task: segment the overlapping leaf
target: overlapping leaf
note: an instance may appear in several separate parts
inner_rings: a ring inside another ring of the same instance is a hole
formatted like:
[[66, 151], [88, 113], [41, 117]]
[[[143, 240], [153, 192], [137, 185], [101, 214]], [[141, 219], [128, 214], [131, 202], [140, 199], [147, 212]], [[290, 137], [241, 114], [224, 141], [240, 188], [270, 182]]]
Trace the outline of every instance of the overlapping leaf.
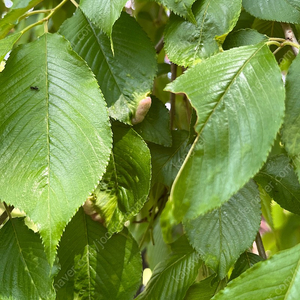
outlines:
[[188, 221], [184, 223], [186, 234], [192, 246], [197, 250], [205, 264], [212, 268], [218, 274], [221, 279], [225, 277], [230, 268], [244, 251], [252, 245], [260, 225], [261, 218], [260, 203], [260, 199], [258, 189], [255, 182], [251, 181], [227, 202], [220, 207], [208, 213], [193, 220]]
[[293, 6], [299, 10], [300, 10], [300, 1], [298, 0], [287, 0], [287, 2], [291, 4]]
[[156, 182], [160, 182], [164, 184], [168, 187], [171, 187], [174, 180], [190, 148], [187, 131], [172, 131], [172, 138], [173, 142], [172, 147], [163, 147], [159, 145], [151, 144], [149, 146], [151, 153], [152, 162], [153, 170], [153, 184]]
[[21, 37], [22, 33], [18, 32], [17, 32], [1, 40], [0, 41], [0, 62], [2, 61], [7, 53], [12, 50], [13, 45], [17, 42], [17, 40]]
[[22, 218], [15, 218], [8, 221], [0, 231], [0, 254], [1, 258], [0, 271], [0, 283], [1, 281], [0, 297], [2, 300], [11, 299], [28, 299], [37, 300], [41, 299], [46, 300], [55, 299], [55, 293], [52, 285], [51, 270], [45, 254], [43, 245], [41, 240], [37, 234], [27, 228]]
[[283, 154], [270, 158], [264, 166], [256, 176], [255, 179], [270, 196], [278, 203], [284, 208], [296, 214], [300, 214], [300, 185], [292, 164], [289, 159], [286, 155]]
[[170, 195], [176, 207], [175, 211], [179, 220], [184, 217], [192, 219], [217, 207], [226, 201], [249, 181], [259, 170], [266, 159], [283, 119], [285, 94], [280, 71], [273, 55], [265, 44], [261, 44], [254, 46], [247, 46], [233, 49], [214, 56], [190, 69], [167, 87], [167, 89], [176, 93], [185, 92], [191, 101], [198, 114], [198, 120], [195, 128], [198, 135], [175, 181]]
[[128, 0], [81, 0], [80, 5], [81, 8], [87, 17], [95, 24], [100, 28], [110, 37], [112, 33], [112, 28], [115, 22], [120, 16], [122, 10], [127, 1]]
[[219, 45], [222, 41], [217, 42], [216, 37], [225, 35], [232, 30], [238, 19], [241, 9], [241, 0], [232, 0], [228, 6], [228, 1], [224, 0], [206, 0], [202, 1], [198, 1], [193, 5], [193, 10], [197, 23], [193, 24], [177, 16], [171, 15], [170, 20], [165, 32], [165, 48], [169, 59], [173, 62], [179, 65], [188, 66], [198, 62], [202, 59], [211, 56], [219, 51]]
[[168, 110], [162, 102], [154, 96], [151, 96], [152, 102], [150, 109], [147, 114], [145, 118], [141, 123], [133, 127], [146, 141], [158, 144], [167, 147], [172, 147], [172, 137], [170, 127], [170, 115]]
[[69, 44], [63, 37], [56, 34], [45, 34], [39, 40], [23, 46], [12, 52], [5, 69], [0, 75], [0, 161], [1, 173], [6, 175], [0, 177], [0, 196], [3, 201], [23, 210], [36, 223], [44, 243], [47, 255], [51, 263], [54, 259], [56, 248], [64, 227], [73, 215], [78, 207], [82, 204], [104, 172], [111, 151], [111, 132], [105, 103], [94, 76], [83, 60], [72, 50]]
[[109, 231], [113, 232], [120, 231], [123, 227], [124, 222], [129, 219], [140, 211], [146, 201], [149, 192], [151, 177], [151, 161], [150, 152], [147, 146], [143, 140], [133, 129], [115, 124], [113, 127], [113, 149], [108, 167], [102, 179], [94, 192], [95, 201], [96, 207], [99, 212], [104, 218]]
[[258, 263], [249, 269], [240, 276], [229, 283], [227, 287], [216, 295], [212, 300], [229, 300], [233, 299], [238, 300], [249, 300], [258, 299], [262, 300], [277, 299], [284, 299], [295, 300], [299, 298], [300, 290], [300, 244], [290, 249], [277, 254], [265, 261]]
[[292, 4], [291, 6], [290, 0], [243, 0], [243, 7], [251, 14], [256, 17], [260, 19], [275, 21], [280, 22], [296, 23], [300, 23], [300, 11], [296, 9]]
[[41, 0], [25, 0], [27, 1], [21, 0], [16, 0], [18, 1], [14, 1], [14, 4], [10, 10], [0, 21], [0, 39], [4, 38], [9, 32], [17, 23], [19, 18], [25, 13], [36, 5], [43, 1]]
[[131, 118], [135, 111], [138, 103], [150, 91], [156, 71], [156, 67], [155, 50], [149, 39], [134, 19], [124, 13], [115, 25], [112, 37], [114, 45], [114, 54], [112, 53], [109, 38], [90, 22], [87, 19], [79, 9], [74, 16], [65, 22], [60, 29], [60, 33], [66, 37], [71, 43], [74, 49], [80, 56], [84, 58], [96, 76], [99, 84], [109, 108], [110, 114], [112, 117], [126, 123], [131, 124]]
[[196, 278], [201, 262], [199, 256], [193, 248], [189, 245], [184, 236], [178, 240], [173, 247], [173, 252], [168, 259], [158, 264], [154, 270], [151, 278], [142, 294], [136, 300], [182, 300], [187, 290]]
[[185, 18], [189, 21], [193, 23], [197, 23], [196, 22], [194, 15], [192, 11], [192, 7], [193, 3], [197, 0], [184, 0], [180, 1], [176, 0], [157, 0], [155, 1], [160, 2], [176, 14]]
[[66, 228], [58, 250], [58, 255], [61, 266], [61, 270], [55, 279], [54, 287], [57, 292], [57, 299], [89, 299], [132, 300], [141, 282], [142, 268], [141, 257], [138, 246], [126, 229], [116, 235], [111, 236], [103, 226], [97, 222], [93, 221], [80, 209]]
[[300, 111], [299, 94], [300, 90], [299, 86], [300, 66], [300, 57], [297, 56], [293, 62], [289, 70], [288, 74], [286, 78], [286, 110], [283, 129], [283, 134], [282, 138], [285, 144], [285, 147], [290, 157], [291, 157], [296, 168], [296, 173], [300, 179], [300, 130], [299, 132], [300, 121], [299, 114], [300, 116]]

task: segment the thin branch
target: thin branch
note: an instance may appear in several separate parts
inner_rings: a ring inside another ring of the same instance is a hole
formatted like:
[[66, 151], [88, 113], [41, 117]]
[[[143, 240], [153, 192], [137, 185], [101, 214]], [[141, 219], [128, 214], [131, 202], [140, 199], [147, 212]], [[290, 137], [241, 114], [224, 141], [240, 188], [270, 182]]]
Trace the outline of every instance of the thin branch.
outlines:
[[[170, 96], [170, 124], [171, 130], [173, 129], [175, 116], [176, 115], [176, 111], [175, 104], [176, 106], [175, 97], [176, 95], [173, 93], [171, 93]], [[177, 65], [173, 63], [171, 63], [171, 81], [174, 81], [176, 78], [177, 69]]]
[[[291, 42], [299, 46], [299, 44], [296, 38], [292, 28], [289, 23], [281, 23], [281, 26], [284, 32], [286, 40]], [[291, 47], [296, 57], [298, 55], [299, 51], [298, 47], [292, 46]]]
[[14, 208], [14, 206], [7, 206], [5, 202], [4, 204], [5, 208], [6, 209], [0, 217], [0, 226], [1, 226], [12, 211]]
[[159, 41], [155, 47], [156, 53], [159, 54], [163, 48], [164, 46], [164, 37], [162, 37]]
[[261, 237], [260, 233], [258, 232], [255, 240], [259, 255], [265, 260], [267, 259], [267, 257], [264, 247]]

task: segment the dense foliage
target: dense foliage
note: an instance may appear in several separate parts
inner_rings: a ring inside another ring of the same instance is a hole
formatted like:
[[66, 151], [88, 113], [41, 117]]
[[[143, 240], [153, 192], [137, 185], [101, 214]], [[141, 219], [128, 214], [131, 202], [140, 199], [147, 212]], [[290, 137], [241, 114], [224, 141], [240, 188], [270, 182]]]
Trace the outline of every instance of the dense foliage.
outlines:
[[300, 299], [300, 63], [298, 39], [300, 35], [300, 0], [80, 0], [26, 0], [1, 1], [0, 6], [0, 249], [0, 300], [66, 299], [149, 300]]

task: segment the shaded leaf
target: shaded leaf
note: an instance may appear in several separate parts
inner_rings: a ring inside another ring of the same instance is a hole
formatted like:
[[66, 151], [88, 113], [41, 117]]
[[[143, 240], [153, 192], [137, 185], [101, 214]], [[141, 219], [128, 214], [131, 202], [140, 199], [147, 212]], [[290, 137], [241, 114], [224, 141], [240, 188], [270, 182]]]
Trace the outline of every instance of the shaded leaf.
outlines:
[[258, 18], [261, 19], [280, 22], [296, 23], [300, 23], [300, 12], [293, 6], [288, 2], [291, 0], [243, 0], [243, 6], [249, 13]]
[[134, 114], [140, 100], [144, 98], [150, 91], [156, 71], [157, 66], [155, 56], [155, 50], [149, 39], [134, 19], [125, 13], [122, 14], [120, 19], [116, 22], [112, 36], [114, 47], [114, 55], [110, 47], [110, 42], [107, 36], [89, 22], [79, 9], [78, 9], [73, 17], [64, 22], [59, 32], [66, 37], [71, 43], [73, 48], [88, 64], [95, 74], [108, 106], [111, 117], [131, 125], [131, 119]]
[[217, 300], [233, 299], [238, 300], [249, 300], [258, 299], [262, 300], [275, 299], [298, 299], [300, 292], [300, 278], [299, 274], [300, 250], [300, 244], [290, 249], [283, 251], [273, 256], [269, 259], [258, 263], [235, 279], [229, 283], [225, 289], [221, 291], [212, 299]]
[[213, 275], [199, 282], [192, 285], [188, 290], [184, 299], [185, 300], [200, 300], [198, 299], [205, 300], [209, 300], [214, 296], [216, 292], [218, 287], [218, 283], [215, 279], [215, 275]]
[[230, 268], [244, 251], [251, 246], [259, 229], [261, 219], [260, 200], [257, 185], [251, 181], [227, 202], [220, 207], [195, 219], [184, 222], [184, 226], [186, 234], [192, 246], [197, 250], [205, 264], [212, 268], [219, 276], [222, 280], [226, 275]]
[[290, 163], [290, 159], [286, 155], [282, 154], [270, 158], [260, 171], [255, 177], [255, 179], [270, 196], [285, 209], [297, 214], [300, 214], [300, 185], [297, 176], [294, 171], [293, 165]]
[[173, 142], [172, 147], [163, 147], [159, 145], [149, 144], [151, 155], [153, 170], [153, 180], [152, 185], [156, 182], [160, 182], [164, 184], [170, 188], [190, 148], [188, 138], [189, 136], [187, 131], [172, 131], [172, 138]]
[[95, 200], [95, 204], [101, 216], [105, 219], [106, 225], [110, 232], [114, 232], [122, 230], [124, 222], [129, 219], [140, 211], [147, 199], [150, 187], [151, 173], [151, 161], [150, 152], [147, 146], [143, 140], [133, 129], [121, 125], [113, 124], [113, 149], [109, 164], [103, 177], [99, 184], [93, 193]]
[[299, 132], [300, 121], [299, 114], [300, 116], [300, 111], [299, 94], [300, 90], [299, 86], [300, 66], [300, 57], [297, 56], [290, 67], [286, 79], [286, 109], [283, 129], [282, 132], [282, 139], [285, 145], [285, 147], [294, 164], [296, 168], [296, 173], [300, 179], [300, 130]]
[[146, 141], [158, 144], [167, 147], [172, 147], [172, 137], [170, 129], [170, 115], [168, 110], [162, 102], [154, 96], [151, 96], [152, 102], [150, 109], [142, 123], [136, 125], [134, 128]]
[[104, 0], [106, 1], [100, 0], [81, 0], [80, 6], [85, 15], [95, 24], [101, 29], [110, 37], [112, 33], [112, 29], [115, 22], [120, 16], [121, 12], [127, 1], [128, 0]]
[[83, 60], [72, 50], [69, 44], [63, 37], [56, 34], [45, 34], [38, 40], [20, 47], [12, 52], [4, 70], [0, 75], [0, 93], [2, 97], [0, 103], [0, 162], [1, 172], [6, 175], [0, 177], [0, 196], [3, 201], [25, 211], [38, 227], [45, 246], [45, 250], [50, 262], [54, 260], [57, 245], [65, 226], [78, 208], [88, 196], [104, 172], [111, 150], [111, 132], [105, 103], [94, 76]]
[[193, 5], [193, 10], [197, 23], [196, 25], [184, 20], [178, 16], [172, 15], [165, 31], [165, 48], [169, 59], [176, 64], [184, 66], [189, 66], [201, 61], [201, 60], [219, 52], [219, 43], [222, 43], [222, 38], [218, 43], [217, 39], [231, 31], [234, 27], [238, 19], [241, 9], [241, 0], [233, 0], [228, 6], [228, 1], [224, 0], [206, 0], [202, 1], [198, 1]]
[[249, 181], [259, 170], [267, 157], [277, 133], [282, 123], [284, 112], [284, 102], [285, 94], [281, 74], [274, 56], [266, 45], [260, 44], [255, 46], [246, 46], [232, 49], [212, 57], [188, 70], [184, 74], [168, 85], [166, 89], [176, 93], [186, 93], [198, 115], [198, 120], [195, 128], [198, 135], [172, 187], [171, 196], [176, 208], [177, 217], [180, 221], [185, 215], [187, 219], [192, 219], [217, 207], [226, 201]]
[[62, 238], [58, 252], [61, 269], [55, 280], [54, 286], [57, 292], [57, 299], [72, 299], [127, 300], [132, 300], [135, 293], [138, 288], [141, 281], [141, 274], [142, 268], [140, 252], [136, 243], [125, 228], [121, 233], [112, 236], [100, 223], [92, 221], [81, 208], [67, 226]]
[[234, 268], [231, 274], [230, 279], [231, 280], [235, 279], [248, 269], [250, 268], [257, 263], [263, 260], [261, 257], [253, 253], [245, 251], [242, 255], [241, 255], [235, 264]]
[[168, 259], [158, 264], [154, 270], [151, 278], [142, 294], [136, 299], [139, 300], [182, 300], [188, 288], [192, 284], [196, 277], [201, 264], [199, 256], [188, 243], [183, 235], [183, 237], [173, 244], [173, 252], [168, 258]]
[[55, 293], [52, 285], [51, 270], [47, 260], [41, 240], [38, 235], [26, 227], [23, 218], [12, 218], [0, 230], [0, 255], [1, 259], [0, 270], [0, 283], [1, 281], [0, 297], [2, 300], [11, 299], [25, 299], [36, 300], [43, 299], [47, 300], [51, 299], [55, 299]]
[[225, 41], [223, 45], [223, 50], [227, 50], [231, 48], [249, 45], [254, 45], [268, 39], [265, 35], [261, 34], [255, 30], [251, 29], [242, 29], [231, 33], [227, 36]]

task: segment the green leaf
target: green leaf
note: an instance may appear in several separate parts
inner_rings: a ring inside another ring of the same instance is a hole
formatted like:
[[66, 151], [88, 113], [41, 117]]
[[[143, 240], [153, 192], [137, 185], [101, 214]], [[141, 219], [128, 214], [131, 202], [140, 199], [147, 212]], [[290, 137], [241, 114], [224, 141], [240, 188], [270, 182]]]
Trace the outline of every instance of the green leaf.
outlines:
[[1, 259], [0, 270], [0, 279], [1, 283], [0, 296], [1, 300], [16, 299], [26, 299], [35, 300], [43, 299], [47, 300], [51, 299], [55, 299], [55, 293], [52, 285], [51, 270], [47, 260], [41, 240], [37, 234], [27, 228], [24, 222], [23, 218], [12, 218], [0, 230], [0, 255]]
[[231, 280], [235, 279], [248, 269], [250, 268], [257, 263], [263, 260], [261, 257], [253, 253], [246, 251], [241, 255], [235, 264], [234, 268], [231, 274], [230, 279]]
[[1, 172], [6, 175], [0, 177], [0, 199], [24, 211], [35, 222], [40, 232], [48, 259], [52, 263], [54, 259], [58, 242], [65, 226], [78, 208], [86, 199], [104, 172], [111, 150], [111, 132], [105, 103], [94, 76], [83, 60], [72, 50], [69, 44], [63, 37], [56, 34], [45, 34], [40, 39], [20, 47], [12, 52], [4, 70], [0, 75], [0, 92], [1, 96], [0, 107], [0, 162]]
[[14, 26], [18, 23], [18, 19], [25, 13], [41, 2], [43, 1], [41, 0], [30, 0], [32, 1], [26, 0], [27, 1], [21, 0], [17, 0], [19, 1], [14, 1], [14, 4], [10, 10], [0, 21], [0, 39], [4, 38]]
[[233, 29], [238, 19], [241, 9], [241, 0], [233, 0], [228, 6], [228, 1], [224, 0], [213, 1], [211, 0], [205, 0], [203, 1], [198, 1], [193, 5], [193, 10], [197, 23], [196, 25], [184, 20], [178, 16], [172, 15], [165, 31], [165, 48], [169, 59], [173, 62], [179, 65], [188, 66], [195, 64], [203, 59], [219, 52], [219, 44], [218, 39], [225, 35]]
[[242, 300], [250, 300], [257, 299], [261, 300], [278, 299], [286, 299], [290, 300], [294, 299], [298, 299], [300, 292], [300, 279], [299, 275], [300, 257], [300, 244], [290, 249], [283, 251], [273, 256], [268, 260], [258, 263], [249, 269], [240, 276], [229, 283], [226, 288], [218, 293], [212, 300], [223, 300], [227, 299]]
[[255, 177], [255, 179], [270, 196], [285, 209], [297, 214], [300, 214], [300, 185], [297, 177], [294, 171], [293, 165], [290, 163], [290, 159], [286, 155], [282, 154], [270, 158], [260, 171]]
[[190, 148], [188, 137], [189, 137], [188, 132], [183, 130], [181, 131], [172, 131], [172, 138], [173, 142], [172, 147], [165, 147], [158, 145], [153, 144], [149, 144], [151, 155], [153, 170], [153, 180], [152, 185], [156, 182], [160, 182], [167, 186], [167, 187], [171, 187], [174, 180]]
[[177, 300], [182, 300], [188, 288], [192, 284], [196, 277], [201, 264], [199, 256], [188, 243], [183, 235], [173, 246], [173, 252], [168, 259], [158, 264], [154, 270], [151, 278], [142, 294], [136, 300], [164, 300], [168, 299]]
[[291, 0], [243, 0], [243, 7], [251, 14], [256, 17], [260, 19], [281, 22], [296, 23], [300, 23], [300, 12], [288, 2]]
[[249, 45], [254, 45], [268, 39], [265, 35], [261, 34], [255, 30], [251, 29], [242, 29], [231, 33], [227, 36], [225, 41], [223, 45], [223, 50], [227, 50], [231, 48], [244, 46]]
[[112, 236], [108, 232], [100, 223], [93, 221], [80, 209], [66, 228], [61, 241], [58, 251], [58, 255], [61, 265], [61, 269], [55, 280], [54, 288], [57, 290], [57, 299], [73, 299], [126, 300], [132, 300], [141, 282], [141, 273], [142, 269], [141, 256], [138, 247], [126, 228], [120, 233]]
[[110, 37], [111, 37], [113, 25], [120, 16], [121, 12], [127, 1], [128, 0], [81, 0], [80, 6], [85, 15], [96, 25], [105, 33]]
[[137, 124], [134, 128], [146, 141], [158, 144], [167, 147], [172, 147], [172, 137], [170, 129], [170, 115], [168, 110], [162, 102], [154, 96], [151, 96], [152, 102], [150, 109], [142, 123]]
[[120, 19], [116, 22], [112, 36], [114, 47], [114, 54], [112, 53], [109, 40], [105, 34], [91, 23], [87, 19], [79, 9], [73, 17], [64, 22], [59, 32], [66, 37], [71, 43], [73, 48], [88, 64], [96, 76], [99, 84], [109, 108], [110, 115], [114, 118], [131, 125], [131, 119], [134, 114], [138, 104], [150, 91], [156, 72], [157, 65], [155, 55], [155, 50], [149, 39], [134, 19], [125, 13], [122, 14]]
[[22, 33], [18, 32], [13, 34], [12, 34], [1, 40], [0, 41], [0, 62], [4, 59], [5, 55], [11, 50], [14, 45], [22, 35]]
[[215, 294], [218, 288], [218, 281], [215, 281], [215, 275], [213, 275], [199, 282], [192, 285], [188, 290], [184, 299], [185, 300], [210, 300]]
[[100, 215], [104, 217], [106, 225], [110, 232], [114, 232], [122, 230], [124, 222], [129, 219], [140, 211], [147, 199], [150, 187], [151, 175], [151, 161], [150, 152], [147, 146], [143, 140], [133, 129], [120, 125], [114, 124], [113, 129], [113, 149], [109, 164], [103, 177], [94, 192], [95, 203]]
[[185, 231], [191, 245], [197, 250], [205, 264], [210, 267], [219, 275], [220, 279], [224, 279], [230, 268], [244, 251], [251, 246], [259, 229], [261, 219], [260, 200], [257, 185], [251, 181], [227, 202], [220, 207], [206, 214], [195, 219], [184, 222]]
[[188, 70], [181, 76], [167, 86], [168, 90], [177, 93], [185, 92], [197, 112], [198, 118], [195, 128], [198, 135], [172, 187], [171, 196], [176, 208], [177, 217], [180, 221], [186, 214], [186, 219], [192, 219], [217, 207], [226, 201], [249, 181], [259, 170], [267, 157], [283, 119], [285, 94], [281, 74], [274, 56], [264, 44], [253, 46], [246, 46], [232, 49], [214, 56]]
[[286, 110], [283, 129], [282, 132], [282, 139], [285, 145], [285, 147], [290, 157], [291, 157], [296, 168], [296, 173], [300, 179], [300, 130], [299, 132], [300, 121], [299, 117], [300, 111], [299, 94], [300, 90], [299, 86], [300, 66], [300, 57], [297, 56], [290, 67], [286, 79]]
[[155, 1], [160, 2], [170, 10], [174, 12], [176, 14], [185, 18], [189, 21], [195, 24], [196, 22], [195, 17], [192, 11], [192, 7], [193, 3], [197, 0], [179, 0], [181, 1], [175, 0], [161, 0], [157, 1], [157, 0]]
[[300, 1], [298, 0], [288, 0], [286, 1], [297, 9], [300, 10]]

